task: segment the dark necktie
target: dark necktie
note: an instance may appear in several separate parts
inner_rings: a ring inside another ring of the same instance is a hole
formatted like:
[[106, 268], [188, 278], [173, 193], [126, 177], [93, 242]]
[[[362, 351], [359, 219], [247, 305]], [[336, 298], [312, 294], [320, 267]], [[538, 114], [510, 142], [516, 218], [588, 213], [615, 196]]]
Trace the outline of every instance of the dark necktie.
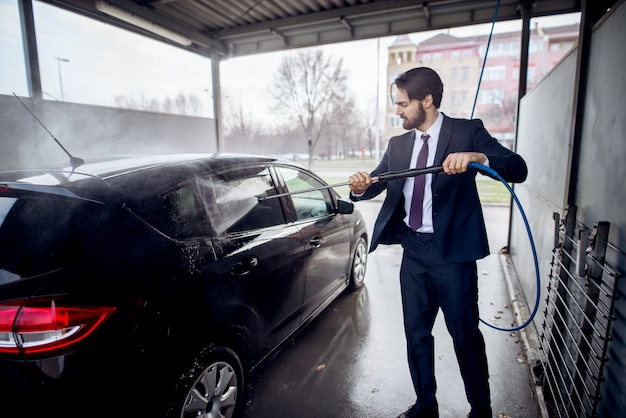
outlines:
[[[411, 205], [409, 224], [412, 229], [416, 230], [422, 226], [422, 212], [425, 184], [425, 175], [419, 175], [414, 178], [414, 187]], [[426, 167], [428, 155], [428, 140], [430, 136], [424, 132], [421, 137], [423, 143], [418, 155], [416, 166], [416, 168], [422, 168]]]

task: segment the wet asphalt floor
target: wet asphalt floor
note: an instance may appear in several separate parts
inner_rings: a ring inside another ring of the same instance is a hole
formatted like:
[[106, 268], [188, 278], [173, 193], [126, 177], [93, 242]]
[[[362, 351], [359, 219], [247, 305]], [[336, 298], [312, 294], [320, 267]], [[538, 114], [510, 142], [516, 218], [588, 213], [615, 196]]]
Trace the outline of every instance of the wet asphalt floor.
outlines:
[[[243, 416], [259, 418], [313, 418], [368, 418], [395, 417], [416, 401], [407, 366], [398, 277], [402, 251], [400, 246], [380, 246], [377, 250], [369, 255], [365, 287], [355, 292], [345, 293], [282, 349], [253, 372], [247, 380]], [[481, 324], [487, 347], [494, 417], [533, 418], [540, 417], [522, 344], [517, 333], [499, 331]], [[504, 328], [513, 327], [513, 315], [498, 253], [507, 241], [509, 206], [485, 206], [484, 210], [490, 242], [491, 255], [478, 262], [479, 280], [479, 308], [483, 320]], [[466, 417], [469, 409], [450, 337], [440, 314], [437, 319], [433, 333], [435, 337], [437, 392], [441, 418]], [[366, 218], [370, 233], [382, 201], [374, 200], [355, 204]]]

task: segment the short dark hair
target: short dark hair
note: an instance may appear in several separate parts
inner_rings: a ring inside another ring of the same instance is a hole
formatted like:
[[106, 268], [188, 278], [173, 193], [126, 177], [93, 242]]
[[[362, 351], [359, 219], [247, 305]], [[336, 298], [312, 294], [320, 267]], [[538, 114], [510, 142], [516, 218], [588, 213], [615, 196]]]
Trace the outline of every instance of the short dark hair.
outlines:
[[443, 94], [443, 84], [438, 74], [430, 68], [426, 67], [417, 67], [404, 72], [397, 76], [391, 86], [390, 90], [394, 85], [399, 89], [405, 90], [410, 100], [423, 100], [428, 94], [432, 94], [433, 102], [436, 108], [440, 107]]

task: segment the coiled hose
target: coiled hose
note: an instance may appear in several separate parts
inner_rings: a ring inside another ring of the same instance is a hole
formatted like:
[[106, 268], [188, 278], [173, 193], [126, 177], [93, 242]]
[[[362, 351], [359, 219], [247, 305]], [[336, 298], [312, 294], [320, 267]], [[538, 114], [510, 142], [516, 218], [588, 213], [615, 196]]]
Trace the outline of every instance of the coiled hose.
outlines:
[[490, 327], [497, 330], [511, 332], [521, 330], [530, 324], [533, 320], [538, 310], [540, 302], [540, 289], [541, 285], [538, 261], [536, 250], [530, 226], [522, 206], [513, 190], [505, 180], [493, 169], [484, 165], [474, 162], [470, 162], [468, 165], [469, 168], [473, 168], [486, 173], [499, 180], [506, 186], [517, 206], [524, 222], [527, 232], [533, 256], [536, 278], [536, 297], [534, 307], [528, 319], [523, 324], [513, 328], [501, 328], [480, 319], [481, 322]]

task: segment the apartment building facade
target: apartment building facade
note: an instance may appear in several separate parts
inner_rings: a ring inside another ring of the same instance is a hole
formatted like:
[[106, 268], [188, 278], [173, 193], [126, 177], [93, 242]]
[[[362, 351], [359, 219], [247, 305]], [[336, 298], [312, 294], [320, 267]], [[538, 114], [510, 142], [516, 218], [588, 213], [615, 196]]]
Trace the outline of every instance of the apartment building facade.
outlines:
[[[521, 31], [493, 34], [490, 44], [488, 35], [468, 37], [456, 37], [443, 32], [417, 44], [413, 43], [407, 35], [398, 36], [388, 50], [387, 85], [391, 84], [397, 75], [413, 67], [428, 66], [438, 72], [444, 84], [444, 94], [440, 110], [449, 116], [467, 118], [481, 118], [492, 136], [511, 148], [515, 137], [521, 45]], [[547, 75], [550, 71], [577, 42], [579, 24], [543, 29], [537, 26], [531, 32], [529, 51], [527, 79], [527, 92]], [[401, 120], [395, 113], [395, 106], [389, 97], [383, 137], [387, 139], [403, 132]]]

